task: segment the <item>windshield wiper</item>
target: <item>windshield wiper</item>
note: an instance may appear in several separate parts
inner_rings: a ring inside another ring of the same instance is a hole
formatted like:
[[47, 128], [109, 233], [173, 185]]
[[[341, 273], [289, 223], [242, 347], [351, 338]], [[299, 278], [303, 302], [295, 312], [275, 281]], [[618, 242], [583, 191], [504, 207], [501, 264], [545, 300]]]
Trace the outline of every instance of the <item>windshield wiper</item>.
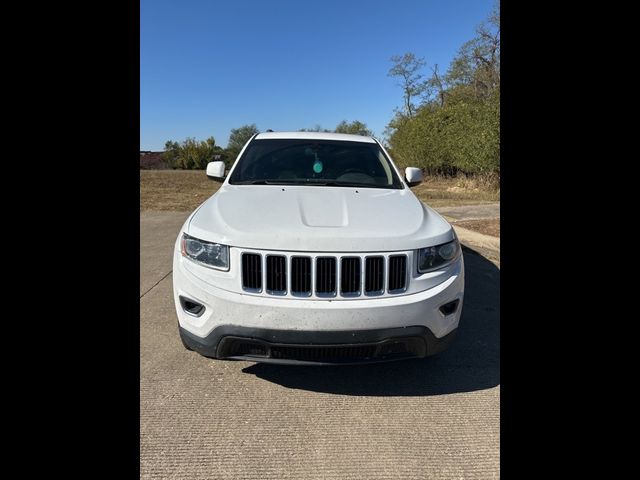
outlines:
[[297, 182], [290, 181], [284, 180], [280, 181], [280, 180], [276, 181], [266, 180], [251, 180], [247, 181], [233, 182], [234, 185], [288, 185], [297, 184]]
[[334, 181], [329, 181], [321, 185], [330, 186], [348, 187], [371, 188], [392, 188], [392, 186], [386, 185], [380, 185], [369, 183], [348, 182]]
[[236, 182], [232, 183], [235, 185], [287, 185], [310, 186], [330, 186], [364, 188], [395, 188], [391, 185], [380, 185], [368, 183], [347, 182], [343, 182], [332, 180], [321, 180], [315, 181], [311, 179], [287, 180], [266, 180], [262, 179], [260, 180], [252, 180]]

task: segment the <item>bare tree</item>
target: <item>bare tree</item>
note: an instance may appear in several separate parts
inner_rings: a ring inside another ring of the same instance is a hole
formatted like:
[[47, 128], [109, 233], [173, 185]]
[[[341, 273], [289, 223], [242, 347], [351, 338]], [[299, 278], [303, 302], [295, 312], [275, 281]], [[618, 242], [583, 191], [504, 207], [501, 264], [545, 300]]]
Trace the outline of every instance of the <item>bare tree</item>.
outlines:
[[420, 71], [427, 63], [421, 58], [417, 58], [413, 53], [409, 52], [402, 55], [395, 55], [390, 58], [393, 63], [392, 67], [388, 73], [389, 76], [399, 78], [399, 85], [403, 88], [404, 105], [405, 111], [408, 116], [413, 116], [415, 110], [415, 106], [412, 102], [413, 98], [417, 97], [424, 92], [426, 85], [422, 80], [423, 77]]
[[497, 5], [492, 12], [488, 19], [479, 26], [476, 31], [477, 35], [477, 42], [473, 51], [473, 58], [479, 73], [478, 80], [483, 83], [486, 90], [491, 90], [499, 87], [500, 79], [500, 16], [499, 5]]
[[439, 103], [440, 107], [443, 107], [445, 102], [446, 86], [444, 79], [438, 70], [438, 64], [435, 64], [432, 68], [432, 75], [428, 82], [430, 88], [434, 89], [437, 93]]
[[487, 20], [483, 21], [476, 30], [476, 37], [463, 44], [456, 56], [453, 60], [445, 77], [449, 86], [464, 85], [469, 85], [472, 89], [476, 98], [486, 98], [499, 88], [500, 84], [500, 15], [499, 4], [497, 4]]

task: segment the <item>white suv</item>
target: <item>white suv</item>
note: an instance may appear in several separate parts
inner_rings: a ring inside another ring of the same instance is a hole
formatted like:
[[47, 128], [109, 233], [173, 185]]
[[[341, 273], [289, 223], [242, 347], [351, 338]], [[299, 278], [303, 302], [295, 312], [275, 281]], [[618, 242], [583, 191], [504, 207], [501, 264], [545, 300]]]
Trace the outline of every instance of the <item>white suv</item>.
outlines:
[[434, 355], [447, 347], [455, 335], [461, 313], [464, 285], [464, 268], [460, 245], [450, 224], [416, 197], [409, 188], [423, 181], [420, 169], [406, 168], [404, 179], [380, 143], [372, 137], [340, 134], [304, 132], [269, 132], [255, 135], [244, 147], [226, 178], [224, 162], [209, 162], [207, 176], [223, 183], [219, 190], [190, 215], [178, 235], [173, 260], [173, 285], [180, 335], [185, 347], [212, 358], [300, 364], [335, 364], [373, 362]]

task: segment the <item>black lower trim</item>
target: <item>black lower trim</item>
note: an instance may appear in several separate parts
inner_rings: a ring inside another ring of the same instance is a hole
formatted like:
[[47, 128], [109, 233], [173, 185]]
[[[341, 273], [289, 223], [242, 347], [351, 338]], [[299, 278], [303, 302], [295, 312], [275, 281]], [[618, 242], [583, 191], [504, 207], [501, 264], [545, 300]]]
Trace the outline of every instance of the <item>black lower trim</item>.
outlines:
[[423, 326], [368, 330], [338, 331], [304, 331], [264, 329], [227, 325], [216, 327], [206, 338], [197, 337], [180, 326], [180, 334], [184, 343], [190, 348], [205, 356], [223, 359], [239, 359], [272, 363], [303, 364], [340, 364], [367, 363], [424, 357], [434, 355], [446, 349], [455, 337], [456, 329], [441, 338], [436, 338], [428, 328]]

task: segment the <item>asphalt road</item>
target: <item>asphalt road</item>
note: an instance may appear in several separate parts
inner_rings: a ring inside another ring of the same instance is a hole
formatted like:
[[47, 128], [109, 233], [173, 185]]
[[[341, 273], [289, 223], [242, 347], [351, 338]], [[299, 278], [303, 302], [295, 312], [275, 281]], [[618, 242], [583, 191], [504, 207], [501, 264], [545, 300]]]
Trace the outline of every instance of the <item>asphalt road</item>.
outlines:
[[178, 231], [188, 214], [173, 212], [141, 212], [140, 343], [140, 443], [141, 478], [283, 479], [472, 478], [499, 478], [499, 433], [500, 382], [499, 373], [500, 271], [493, 262], [465, 248], [466, 290], [462, 317], [457, 340], [449, 350], [432, 358], [374, 365], [337, 367], [300, 367], [257, 364], [250, 362], [216, 361], [185, 350], [180, 342], [171, 290], [171, 252]]

